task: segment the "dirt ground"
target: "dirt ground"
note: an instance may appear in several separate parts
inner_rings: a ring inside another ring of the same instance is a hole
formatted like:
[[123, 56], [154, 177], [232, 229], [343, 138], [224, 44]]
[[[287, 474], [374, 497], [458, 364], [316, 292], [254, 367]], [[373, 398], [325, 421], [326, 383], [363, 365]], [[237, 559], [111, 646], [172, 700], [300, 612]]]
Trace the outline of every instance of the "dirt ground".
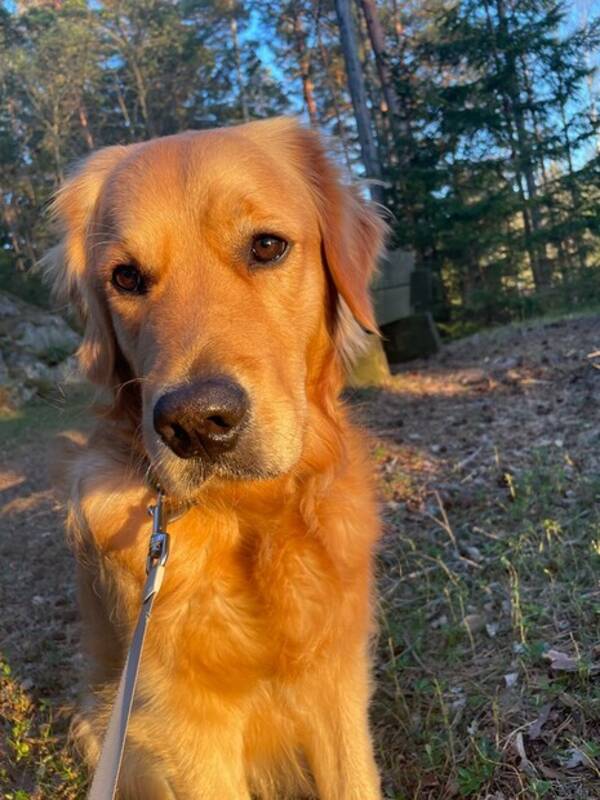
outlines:
[[[373, 720], [386, 797], [395, 800], [442, 800], [447, 798], [591, 800], [600, 796], [600, 315], [493, 330], [449, 345], [436, 358], [407, 365], [382, 389], [356, 391], [348, 398], [373, 435], [373, 457], [379, 471], [384, 535], [379, 556], [379, 616]], [[80, 665], [72, 560], [62, 540], [60, 510], [50, 491], [45, 451], [58, 429], [86, 424], [81, 402], [36, 403], [21, 417], [0, 418], [0, 726], [0, 798], [7, 800], [83, 798], [85, 781], [69, 751], [65, 738]]]

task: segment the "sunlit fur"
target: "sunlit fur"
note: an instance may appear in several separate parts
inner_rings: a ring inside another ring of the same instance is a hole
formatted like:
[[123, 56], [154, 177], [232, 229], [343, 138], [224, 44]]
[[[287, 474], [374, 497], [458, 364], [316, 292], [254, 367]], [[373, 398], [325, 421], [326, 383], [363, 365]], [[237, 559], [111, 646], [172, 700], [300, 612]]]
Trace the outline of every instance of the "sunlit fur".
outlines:
[[[110, 406], [85, 445], [70, 445], [68, 532], [77, 559], [85, 645], [90, 662], [85, 695], [74, 730], [86, 759], [93, 767], [140, 602], [149, 527], [146, 506], [154, 499], [144, 477], [149, 466], [173, 499], [192, 503], [188, 512], [171, 524], [172, 554], [148, 633], [122, 774], [120, 797], [126, 800], [234, 800], [315, 796], [327, 800], [370, 800], [381, 797], [367, 721], [373, 549], [378, 533], [372, 476], [363, 435], [352, 426], [340, 401], [344, 363], [360, 329], [376, 330], [368, 288], [382, 239], [382, 224], [356, 192], [342, 184], [317, 135], [281, 118], [223, 130], [183, 134], [138, 145], [104, 149], [88, 159], [58, 193], [54, 208], [63, 239], [45, 261], [59, 292], [71, 298], [86, 321], [79, 361], [90, 379], [107, 390]], [[250, 421], [233, 453], [212, 469], [197, 459], [180, 460], [159, 441], [152, 427], [152, 407], [164, 390], [215, 372], [242, 383], [251, 400]], [[250, 235], [267, 230], [293, 242], [288, 257], [276, 266], [251, 270], [246, 262]], [[143, 296], [120, 296], [109, 281], [115, 264], [133, 261], [153, 276], [150, 290]]]

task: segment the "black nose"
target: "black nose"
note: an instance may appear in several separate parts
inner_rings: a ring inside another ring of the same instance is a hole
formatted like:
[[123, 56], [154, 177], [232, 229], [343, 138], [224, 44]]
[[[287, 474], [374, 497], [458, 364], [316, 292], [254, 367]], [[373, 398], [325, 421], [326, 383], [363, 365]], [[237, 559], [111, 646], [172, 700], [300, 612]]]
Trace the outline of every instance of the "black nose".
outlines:
[[154, 428], [168, 447], [178, 456], [185, 459], [197, 456], [213, 460], [220, 454], [233, 448], [237, 440], [249, 406], [247, 394], [241, 386], [224, 376], [211, 376], [174, 389], [160, 397], [155, 406], [153, 418]]

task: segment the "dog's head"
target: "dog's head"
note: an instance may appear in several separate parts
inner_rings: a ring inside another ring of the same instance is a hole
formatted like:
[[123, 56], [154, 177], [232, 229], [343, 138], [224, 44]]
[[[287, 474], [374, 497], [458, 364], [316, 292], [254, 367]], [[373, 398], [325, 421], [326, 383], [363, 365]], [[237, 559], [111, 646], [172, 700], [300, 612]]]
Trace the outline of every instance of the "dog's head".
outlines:
[[182, 134], [126, 147], [110, 147], [91, 156], [60, 190], [53, 206], [64, 237], [48, 259], [60, 292], [78, 304], [86, 323], [79, 355], [82, 367], [92, 381], [111, 389], [117, 413], [130, 415], [142, 427], [144, 448], [160, 482], [173, 494], [190, 495], [211, 474], [227, 478], [266, 478], [288, 472], [301, 456], [310, 404], [324, 402], [323, 392], [339, 391], [339, 365], [353, 328], [376, 329], [368, 288], [381, 244], [384, 225], [354, 190], [343, 185], [316, 135], [290, 120], [278, 119], [234, 128]]

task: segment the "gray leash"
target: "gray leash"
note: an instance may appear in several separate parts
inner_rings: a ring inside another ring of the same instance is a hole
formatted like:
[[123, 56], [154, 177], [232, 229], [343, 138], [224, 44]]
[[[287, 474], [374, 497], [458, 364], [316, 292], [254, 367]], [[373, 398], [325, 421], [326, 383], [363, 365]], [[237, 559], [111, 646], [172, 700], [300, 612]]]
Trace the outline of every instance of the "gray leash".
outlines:
[[169, 536], [165, 529], [166, 523], [163, 506], [164, 496], [159, 489], [156, 504], [148, 509], [153, 521], [146, 569], [147, 575], [142, 597], [142, 605], [121, 678], [99, 760], [87, 800], [114, 800], [122, 761], [128, 726], [148, 623], [154, 603], [162, 584], [165, 568], [169, 553]]

